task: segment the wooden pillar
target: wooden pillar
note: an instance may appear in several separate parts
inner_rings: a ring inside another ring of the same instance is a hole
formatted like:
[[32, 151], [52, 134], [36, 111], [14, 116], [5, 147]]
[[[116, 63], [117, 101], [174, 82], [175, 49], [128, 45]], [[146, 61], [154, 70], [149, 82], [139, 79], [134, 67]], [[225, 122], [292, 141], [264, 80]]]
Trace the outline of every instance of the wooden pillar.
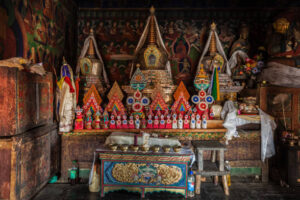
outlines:
[[229, 190], [228, 186], [227, 179], [226, 175], [223, 175], [222, 178], [222, 182], [224, 190], [225, 195], [228, 196], [229, 196]]
[[201, 175], [196, 175], [196, 183], [195, 194], [200, 194], [201, 188]]

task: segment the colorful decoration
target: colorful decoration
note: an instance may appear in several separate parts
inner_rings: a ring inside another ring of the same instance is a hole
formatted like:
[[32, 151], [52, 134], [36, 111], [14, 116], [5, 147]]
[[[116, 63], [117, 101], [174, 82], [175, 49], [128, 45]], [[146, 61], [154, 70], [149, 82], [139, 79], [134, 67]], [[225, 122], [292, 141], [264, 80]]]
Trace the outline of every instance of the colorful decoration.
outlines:
[[166, 111], [168, 108], [167, 104], [165, 102], [160, 90], [157, 90], [155, 94], [152, 97], [152, 104], [151, 102], [150, 109], [152, 109], [154, 111]]
[[210, 83], [210, 80], [204, 69], [203, 64], [200, 64], [200, 70], [198, 71], [194, 80], [194, 85], [197, 89], [201, 90], [201, 89], [205, 90], [209, 87]]
[[125, 113], [122, 117], [123, 118], [122, 123], [122, 128], [124, 129], [128, 129], [128, 125], [127, 116]]
[[94, 84], [93, 83], [91, 87], [88, 91], [84, 96], [83, 101], [84, 106], [83, 104], [84, 113], [87, 113], [89, 109], [93, 115], [95, 113], [99, 110], [100, 111], [102, 111], [102, 109], [100, 105], [102, 101], [102, 100]]
[[177, 100], [182, 94], [186, 100], [189, 100], [190, 96], [190, 95], [183, 82], [184, 81], [181, 81], [174, 94], [174, 96], [173, 94], [175, 100]]
[[115, 116], [113, 115], [111, 115], [111, 119], [109, 123], [109, 128], [112, 129], [116, 129], [116, 125]]
[[173, 116], [172, 125], [172, 129], [177, 129], [178, 127], [177, 123], [178, 125], [177, 118], [177, 114], [173, 114], [172, 118]]
[[122, 100], [124, 97], [124, 96], [121, 89], [118, 84], [117, 81], [115, 81], [110, 91], [107, 96], [110, 101], [114, 96], [118, 96], [117, 97], [121, 102]]
[[208, 110], [209, 106], [208, 105], [213, 103], [214, 102], [214, 98], [211, 96], [206, 94], [206, 93], [203, 89], [198, 92], [198, 95], [193, 95], [192, 97], [192, 101], [195, 105], [196, 103], [196, 108], [198, 112], [202, 114], [204, 111]]
[[102, 128], [107, 129], [108, 129], [109, 119], [109, 115], [107, 111], [106, 110], [103, 112], [103, 117], [104, 127]]
[[139, 115], [142, 118], [144, 118], [144, 114], [143, 109], [144, 111], [144, 106], [145, 106], [149, 105], [150, 101], [149, 98], [145, 97], [143, 97], [142, 93], [141, 93], [138, 88], [134, 93], [133, 96], [129, 96], [126, 100], [127, 105], [131, 105], [132, 107], [134, 117], [135, 115]]
[[184, 117], [183, 126], [184, 129], [189, 129], [190, 127], [190, 120], [188, 118], [190, 117], [186, 114]]
[[196, 127], [197, 129], [201, 129], [201, 125], [202, 123], [200, 118], [201, 118], [199, 114], [196, 114]]
[[100, 129], [100, 125], [101, 119], [100, 121], [101, 112], [100, 114], [99, 110], [95, 113], [94, 128], [95, 129]]
[[141, 71], [139, 67], [141, 66], [138, 64], [137, 63], [137, 68], [131, 79], [130, 84], [131, 88], [135, 90], [142, 90], [146, 87], [147, 83], [147, 81], [144, 75]]
[[110, 99], [108, 104], [105, 109], [106, 110], [109, 112], [111, 112], [115, 111], [121, 113], [121, 112], [125, 112], [125, 108], [123, 104], [119, 98], [117, 94], [115, 94], [115, 95], [110, 98], [112, 99]]
[[165, 129], [165, 125], [166, 125], [164, 118], [164, 115], [161, 115], [161, 118], [159, 126], [160, 129]]
[[93, 119], [92, 118], [92, 114], [91, 110], [88, 110], [86, 114], [85, 125], [85, 129], [92, 129], [92, 123]]
[[117, 82], [115, 82], [108, 95], [109, 102], [105, 109], [106, 110], [110, 112], [114, 112], [113, 111], [121, 113], [125, 113], [125, 108], [122, 102], [122, 100], [124, 96]]
[[174, 112], [179, 113], [183, 112], [184, 113], [188, 111], [188, 110], [192, 108], [191, 107], [188, 101], [188, 99], [185, 99], [185, 97], [181, 91], [181, 93], [177, 99], [172, 106], [171, 109]]
[[134, 116], [130, 115], [129, 120], [129, 129], [134, 129], [135, 128], [134, 119], [133, 121], [133, 117]]
[[83, 109], [82, 109], [78, 106], [77, 105], [76, 112], [75, 127], [74, 129], [76, 130], [83, 129], [83, 114], [82, 116]]

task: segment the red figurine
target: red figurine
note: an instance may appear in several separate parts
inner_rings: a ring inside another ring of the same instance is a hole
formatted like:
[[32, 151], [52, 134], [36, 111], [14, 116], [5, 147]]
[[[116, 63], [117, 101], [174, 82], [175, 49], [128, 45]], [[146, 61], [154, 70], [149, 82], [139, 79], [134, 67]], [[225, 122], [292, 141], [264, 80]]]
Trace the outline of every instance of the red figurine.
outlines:
[[123, 114], [122, 127], [124, 129], [128, 129], [127, 115], [125, 114]]
[[111, 118], [109, 128], [112, 129], [116, 129], [116, 124], [114, 115], [111, 115]]
[[129, 118], [129, 129], [134, 129], [135, 127], [134, 121], [133, 118], [132, 114]]
[[165, 129], [165, 124], [164, 115], [161, 115], [161, 118], [159, 126], [160, 129]]
[[157, 114], [154, 118], [154, 123], [153, 127], [154, 129], [158, 129], [159, 127], [159, 120]]
[[122, 129], [122, 125], [121, 116], [119, 115], [117, 116], [116, 125], [117, 130], [118, 129]]
[[190, 124], [187, 113], [184, 117], [183, 126], [184, 129], [189, 129], [190, 128]]
[[147, 123], [147, 127], [148, 129], [152, 129], [153, 128], [153, 124], [152, 115], [150, 114], [149, 113]]
[[76, 112], [75, 127], [74, 129], [76, 130], [83, 129], [83, 114], [82, 116], [83, 109], [82, 109], [78, 106], [77, 105]]
[[164, 128], [168, 129], [172, 129], [172, 122], [171, 117], [168, 113], [166, 123], [166, 127]]

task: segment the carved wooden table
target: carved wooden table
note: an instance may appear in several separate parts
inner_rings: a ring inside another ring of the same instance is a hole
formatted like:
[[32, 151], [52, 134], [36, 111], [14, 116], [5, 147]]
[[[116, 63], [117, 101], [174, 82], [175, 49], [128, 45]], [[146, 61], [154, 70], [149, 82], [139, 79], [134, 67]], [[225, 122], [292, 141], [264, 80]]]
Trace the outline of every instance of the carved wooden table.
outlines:
[[[224, 164], [224, 151], [226, 150], [226, 146], [222, 144], [218, 141], [193, 141], [192, 143], [195, 148], [196, 150], [197, 148], [197, 166], [198, 168], [196, 172], [196, 194], [200, 194], [201, 178], [201, 176], [214, 176], [215, 181], [215, 185], [218, 181], [218, 176], [222, 176], [222, 181], [224, 189], [225, 194], [229, 196], [229, 191], [227, 183], [227, 179], [226, 175], [229, 174], [229, 171], [225, 169]], [[203, 151], [212, 151], [212, 157], [211, 161], [204, 161], [203, 158]], [[219, 157], [219, 165], [216, 164], [216, 155], [218, 151]]]
[[161, 150], [157, 153], [155, 153], [150, 150], [146, 153], [140, 151], [136, 152], [129, 150], [126, 153], [119, 150], [115, 151], [112, 151], [104, 147], [95, 150], [99, 154], [99, 158], [101, 162], [101, 182], [100, 180], [101, 188], [101, 197], [102, 197], [109, 192], [120, 190], [125, 190], [131, 192], [137, 192], [141, 194], [142, 198], [144, 198], [146, 194], [163, 191], [167, 191], [180, 194], [187, 197], [187, 185], [188, 169], [189, 163], [193, 154], [190, 149], [182, 149], [180, 153], [176, 153], [171, 149], [170, 153], [165, 153]]

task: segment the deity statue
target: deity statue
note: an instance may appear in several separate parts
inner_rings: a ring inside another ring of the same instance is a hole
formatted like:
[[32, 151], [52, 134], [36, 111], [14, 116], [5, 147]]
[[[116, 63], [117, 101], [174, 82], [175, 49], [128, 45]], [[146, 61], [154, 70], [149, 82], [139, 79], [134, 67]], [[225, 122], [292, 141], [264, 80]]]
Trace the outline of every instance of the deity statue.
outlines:
[[248, 54], [250, 46], [248, 39], [249, 33], [249, 27], [247, 25], [243, 24], [240, 29], [240, 34], [239, 39], [234, 42], [231, 48], [230, 55], [230, 56], [237, 50], [241, 50], [247, 54]]
[[59, 131], [62, 132], [68, 132], [72, 130], [73, 128], [73, 123], [75, 115], [76, 103], [76, 91], [73, 74], [72, 68], [67, 63], [65, 59], [63, 59], [63, 64], [61, 68], [61, 78], [59, 82], [58, 81], [59, 94], [59, 98], [58, 96], [59, 102]]
[[267, 37], [267, 42], [268, 46], [267, 50], [269, 55], [273, 57], [279, 57], [275, 54], [279, 54], [282, 53], [286, 51], [286, 45], [285, 45], [287, 41], [287, 31], [289, 27], [290, 23], [286, 18], [278, 18], [273, 24], [273, 28], [274, 30], [272, 34], [271, 35]]

